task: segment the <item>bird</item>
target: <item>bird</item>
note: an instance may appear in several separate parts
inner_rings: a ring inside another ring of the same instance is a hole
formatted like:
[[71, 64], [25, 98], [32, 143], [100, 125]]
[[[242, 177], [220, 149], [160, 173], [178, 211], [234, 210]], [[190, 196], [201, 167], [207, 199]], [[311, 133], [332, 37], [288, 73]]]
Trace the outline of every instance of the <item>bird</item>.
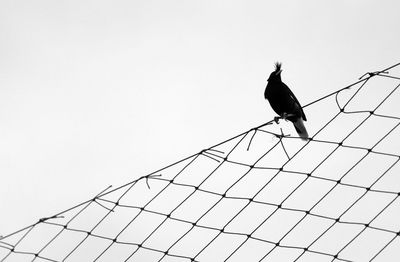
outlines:
[[276, 61], [275, 65], [275, 69], [269, 76], [267, 85], [265, 89], [264, 96], [268, 101], [273, 110], [280, 116], [275, 118], [275, 122], [279, 123], [278, 122], [279, 118], [282, 118], [291, 122], [292, 122], [299, 136], [303, 140], [308, 140], [308, 134], [305, 126], [303, 121], [307, 121], [305, 114], [297, 98], [286, 84], [282, 82], [281, 77], [282, 68], [282, 63]]

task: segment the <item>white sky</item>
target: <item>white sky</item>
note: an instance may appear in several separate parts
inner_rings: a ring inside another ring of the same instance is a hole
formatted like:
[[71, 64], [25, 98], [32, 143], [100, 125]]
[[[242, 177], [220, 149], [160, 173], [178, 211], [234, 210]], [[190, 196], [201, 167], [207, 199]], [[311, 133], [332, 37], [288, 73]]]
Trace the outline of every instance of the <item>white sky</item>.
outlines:
[[399, 1], [258, 1], [65, 1], [30, 1], [0, 0], [0, 213], [0, 235], [5, 235], [92, 197], [110, 185], [118, 186], [272, 119], [274, 114], [263, 97], [266, 80], [276, 61], [283, 61], [282, 78], [292, 89], [303, 105], [354, 81], [366, 71], [375, 71], [399, 62], [400, 33]]

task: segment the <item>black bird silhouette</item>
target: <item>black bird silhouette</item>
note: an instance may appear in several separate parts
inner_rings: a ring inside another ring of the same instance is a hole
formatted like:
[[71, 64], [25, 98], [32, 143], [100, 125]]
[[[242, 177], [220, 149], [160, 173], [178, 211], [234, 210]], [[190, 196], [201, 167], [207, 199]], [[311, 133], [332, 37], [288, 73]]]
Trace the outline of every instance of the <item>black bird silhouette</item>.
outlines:
[[[301, 139], [306, 140], [308, 139], [308, 134], [303, 122], [307, 120], [302, 108], [299, 102], [293, 93], [286, 84], [282, 82], [281, 78], [281, 74], [282, 70], [281, 67], [281, 63], [277, 62], [275, 65], [275, 70], [270, 74], [266, 88], [264, 93], [264, 97], [268, 100], [273, 110], [283, 119], [288, 120], [292, 122], [297, 132]], [[279, 117], [275, 117], [275, 121], [278, 122]]]

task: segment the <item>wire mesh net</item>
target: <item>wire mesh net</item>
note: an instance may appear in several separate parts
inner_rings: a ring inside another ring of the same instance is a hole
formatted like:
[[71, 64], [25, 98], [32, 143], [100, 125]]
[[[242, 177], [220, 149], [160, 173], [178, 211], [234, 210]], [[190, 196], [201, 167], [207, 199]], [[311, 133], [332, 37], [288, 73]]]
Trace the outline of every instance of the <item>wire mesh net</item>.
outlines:
[[161, 261], [165, 262], [194, 261], [400, 261], [400, 143], [400, 91], [400, 63], [381, 71], [368, 73], [352, 84], [304, 106], [309, 122], [310, 141], [304, 142], [293, 134], [294, 128], [282, 120], [280, 126], [272, 121], [254, 128], [157, 171], [114, 189], [108, 189], [91, 199], [53, 216], [41, 219], [35, 223], [0, 239], [0, 261], [37, 261]]

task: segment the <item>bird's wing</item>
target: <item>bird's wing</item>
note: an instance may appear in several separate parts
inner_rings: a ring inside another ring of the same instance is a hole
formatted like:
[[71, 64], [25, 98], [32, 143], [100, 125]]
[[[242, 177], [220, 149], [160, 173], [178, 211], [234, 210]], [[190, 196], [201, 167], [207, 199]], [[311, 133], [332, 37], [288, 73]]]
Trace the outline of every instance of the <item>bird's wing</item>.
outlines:
[[302, 116], [303, 120], [306, 121], [307, 121], [305, 114], [300, 104], [300, 102], [299, 102], [294, 94], [286, 84], [282, 83], [284, 86], [287, 93], [298, 107], [300, 109]]

